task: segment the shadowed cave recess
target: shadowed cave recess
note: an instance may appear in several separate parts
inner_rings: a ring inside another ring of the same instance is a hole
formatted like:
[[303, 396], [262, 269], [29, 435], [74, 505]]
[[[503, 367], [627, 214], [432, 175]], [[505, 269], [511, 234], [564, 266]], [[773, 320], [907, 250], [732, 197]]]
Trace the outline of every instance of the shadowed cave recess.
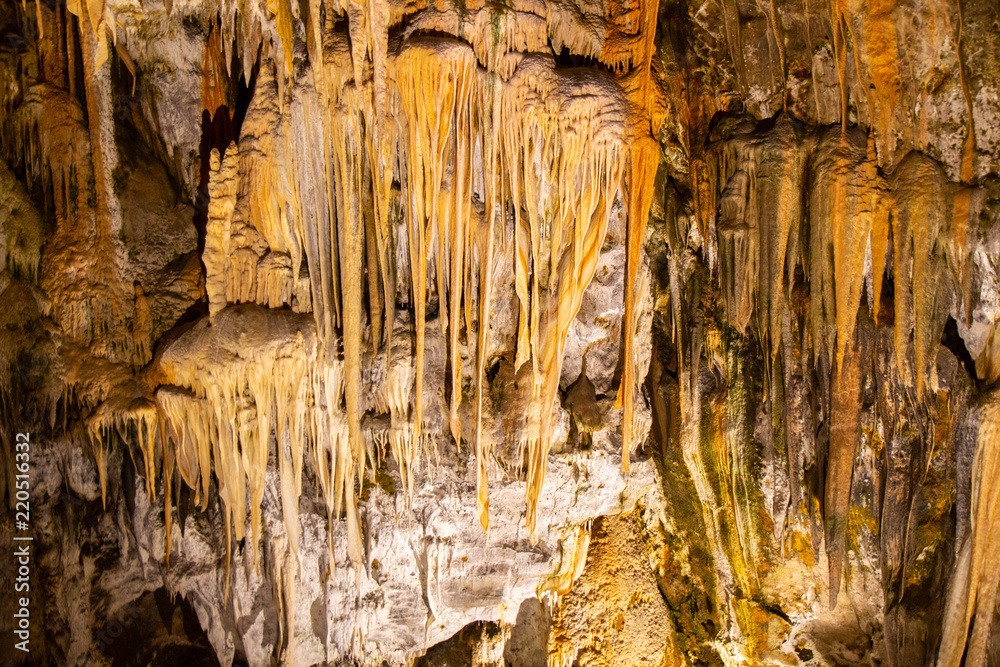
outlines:
[[[1000, 666], [1000, 206], [1000, 20], [993, 0], [770, 0], [0, 0], [0, 498], [0, 624], [3, 665], [629, 667], [803, 665]], [[15, 649], [15, 535], [30, 534], [30, 653]], [[20, 478], [15, 433], [30, 433], [30, 528], [15, 525]]]

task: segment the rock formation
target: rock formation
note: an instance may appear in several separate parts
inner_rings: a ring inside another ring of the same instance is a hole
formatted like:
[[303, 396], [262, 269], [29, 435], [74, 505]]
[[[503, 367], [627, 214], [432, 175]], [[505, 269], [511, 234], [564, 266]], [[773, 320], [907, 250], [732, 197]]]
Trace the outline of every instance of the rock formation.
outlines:
[[[767, 3], [653, 0], [342, 0], [9, 0], [0, 7], [0, 470], [0, 544], [12, 554], [17, 535], [31, 534], [31, 653], [3, 644], [5, 664], [128, 665], [721, 665], [1000, 665], [1000, 277], [1000, 24], [991, 2]], [[0, 631], [13, 636], [14, 560], [3, 560]], [[30, 525], [15, 518], [25, 474], [30, 484]], [[32, 434], [27, 474], [14, 440]]]

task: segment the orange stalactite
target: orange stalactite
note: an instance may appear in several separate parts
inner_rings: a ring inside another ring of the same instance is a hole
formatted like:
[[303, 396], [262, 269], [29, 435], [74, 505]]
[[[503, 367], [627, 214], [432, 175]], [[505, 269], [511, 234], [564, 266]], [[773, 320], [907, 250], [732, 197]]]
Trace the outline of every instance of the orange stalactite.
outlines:
[[[459, 342], [461, 305], [464, 290], [464, 283], [472, 279], [466, 275], [468, 268], [466, 257], [467, 253], [468, 229], [472, 227], [472, 205], [473, 133], [471, 105], [471, 90], [477, 81], [474, 76], [461, 80], [456, 102], [456, 116], [453, 137], [454, 162], [451, 188], [452, 200], [448, 217], [444, 219], [447, 234], [450, 238], [450, 308], [448, 324], [449, 365], [451, 370], [450, 411], [450, 426], [452, 435], [457, 445], [461, 445], [461, 426], [459, 411], [462, 395], [462, 369]], [[442, 256], [439, 261], [443, 265], [446, 259]]]
[[502, 84], [494, 74], [488, 74], [492, 79], [492, 87], [480, 85], [476, 91], [480, 116], [478, 125], [481, 131], [484, 170], [485, 210], [486, 222], [485, 229], [475, 235], [479, 257], [480, 280], [479, 309], [479, 324], [476, 365], [476, 422], [475, 451], [477, 470], [477, 508], [480, 522], [484, 530], [489, 530], [489, 498], [487, 457], [491, 454], [484, 445], [482, 432], [483, 420], [483, 400], [487, 343], [493, 293], [493, 279], [495, 222], [498, 216], [502, 221], [507, 213], [501, 204], [503, 187], [500, 175], [502, 168], [500, 113], [502, 96]]
[[898, 111], [900, 81], [899, 58], [896, 30], [893, 21], [894, 0], [878, 0], [867, 7], [862, 31], [873, 89], [869, 89], [869, 105], [870, 121], [883, 165], [895, 163], [895, 128], [894, 116]]
[[635, 371], [634, 344], [636, 322], [635, 303], [636, 276], [642, 257], [642, 248], [652, 200], [656, 173], [659, 163], [659, 144], [651, 137], [635, 137], [630, 147], [628, 174], [629, 187], [627, 244], [628, 248], [625, 287], [623, 370], [622, 381], [617, 401], [623, 407], [622, 424], [622, 465], [624, 470], [628, 470], [633, 440], [634, 405], [637, 382]]
[[610, 14], [617, 17], [612, 33], [607, 39], [602, 59], [613, 67], [621, 69], [632, 67], [631, 71], [620, 76], [627, 97], [629, 111], [626, 129], [626, 142], [629, 147], [624, 187], [627, 198], [627, 257], [625, 287], [623, 374], [616, 405], [622, 408], [622, 468], [628, 470], [630, 453], [633, 445], [634, 405], [637, 382], [635, 375], [634, 343], [636, 322], [635, 304], [636, 277], [642, 258], [646, 228], [653, 199], [656, 175], [659, 164], [659, 144], [657, 136], [665, 114], [660, 92], [653, 81], [652, 60], [655, 49], [655, 32], [659, 0], [644, 0], [636, 9], [612, 3]]
[[[549, 58], [525, 57], [504, 89], [501, 114], [503, 121], [503, 160], [511, 190], [520, 189], [526, 215], [520, 222], [517, 239], [519, 295], [528, 287], [532, 298], [525, 325], [525, 305], [522, 300], [518, 361], [522, 361], [522, 346], [527, 344], [532, 362], [531, 400], [523, 442], [528, 458], [527, 501], [527, 525], [529, 534], [534, 534], [538, 493], [542, 487], [551, 440], [552, 408], [557, 391], [568, 329], [580, 308], [583, 292], [593, 277], [606, 232], [611, 206], [624, 173], [626, 105], [619, 85], [609, 77], [583, 69], [556, 70]], [[520, 281], [530, 279], [530, 286]]]
[[170, 563], [172, 516], [171, 508], [172, 496], [172, 481], [175, 468], [175, 450], [167, 445], [166, 432], [164, 422], [158, 413], [157, 420], [157, 425], [160, 438], [164, 481], [164, 519], [165, 541], [165, 563], [169, 569]]
[[[971, 273], [967, 265], [968, 261], [966, 247], [969, 226], [972, 221], [971, 191], [963, 188], [955, 196], [953, 212], [951, 241], [954, 249], [956, 282], [959, 287], [959, 301], [965, 312], [966, 325], [971, 327], [973, 320], [973, 302]], [[969, 86], [963, 49], [963, 39], [964, 13], [961, 0], [957, 0], [958, 22], [956, 48], [959, 64], [960, 83], [968, 114], [966, 133], [962, 147], [960, 170], [961, 181], [967, 184], [972, 182], [975, 176], [976, 153], [975, 122], [972, 96]]]
[[[854, 595], [853, 565], [881, 555], [886, 644], [893, 651], [890, 621], [910, 612], [917, 569], [955, 562], [936, 660], [942, 666], [986, 663], [998, 587], [1000, 412], [987, 388], [1000, 372], [988, 237], [987, 182], [988, 145], [977, 153], [975, 123], [993, 117], [977, 67], [985, 53], [962, 40], [983, 35], [981, 22], [943, 26], [955, 8], [933, 4], [911, 26], [891, 0], [834, 2], [793, 14], [775, 1], [661, 7], [658, 0], [552, 3], [229, 0], [183, 6], [185, 100], [157, 99], [160, 71], [136, 69], [157, 62], [134, 38], [149, 26], [108, 0], [70, 0], [64, 9], [35, 4], [38, 46], [16, 54], [3, 110], [5, 148], [53, 217], [44, 252], [22, 252], [0, 224], [10, 274], [43, 272], [47, 332], [67, 366], [109, 361], [82, 405], [103, 501], [117, 493], [111, 448], [129, 440], [149, 500], [162, 493], [167, 564], [187, 556], [171, 544], [177, 475], [204, 511], [217, 496], [226, 533], [225, 590], [241, 581], [229, 568], [241, 559], [272, 583], [280, 641], [271, 654], [294, 665], [297, 582], [315, 580], [312, 522], [300, 509], [304, 473], [326, 509], [330, 554], [323, 582], [339, 586], [348, 560], [360, 595], [383, 583], [369, 552], [394, 510], [399, 524], [439, 486], [426, 452], [459, 463], [461, 494], [473, 503], [488, 546], [520, 520], [504, 504], [512, 478], [524, 485], [528, 539], [563, 545], [563, 560], [535, 593], [565, 594], [584, 567], [591, 526], [584, 517], [549, 514], [567, 459], [577, 473], [601, 458], [620, 409], [622, 470], [648, 426], [642, 390], [648, 387], [662, 451], [687, 470], [659, 469], [659, 490], [697, 495], [693, 510], [668, 498], [664, 531], [694, 534], [708, 546], [703, 588], [732, 640], [712, 639], [735, 663], [763, 648], [773, 609], [759, 606], [773, 580], [826, 552], [831, 607], [845, 580]], [[136, 182], [116, 157], [134, 130], [158, 155], [176, 158], [181, 182], [197, 151], [168, 135], [186, 110], [234, 113], [238, 61], [252, 94], [236, 144], [203, 154], [208, 199], [200, 255], [205, 285], [191, 288], [192, 301], [208, 297], [205, 318], [161, 321], [157, 266], [138, 266], [116, 197]], [[979, 439], [963, 441], [972, 500], [949, 478], [958, 511], [955, 555], [914, 548], [927, 480], [960, 429], [937, 429], [928, 449], [910, 445], [935, 408], [940, 423], [971, 414]], [[565, 356], [585, 355], [578, 383], [561, 395]], [[950, 316], [976, 365], [941, 352], [955, 342]], [[425, 638], [437, 633], [437, 603], [427, 591]], [[132, 82], [126, 125], [108, 112]], [[623, 311], [593, 312], [621, 288]], [[128, 9], [170, 23], [168, 8]], [[894, 303], [880, 311], [885, 271]], [[643, 476], [653, 468], [645, 456], [630, 463]], [[676, 126], [665, 126], [667, 99], [676, 111]], [[276, 494], [285, 530], [273, 528]], [[866, 535], [850, 531], [861, 508]], [[63, 402], [84, 382], [67, 379]], [[641, 388], [650, 352], [654, 371]]]
[[[201, 90], [202, 108], [207, 111], [213, 116], [219, 108], [228, 105], [227, 94], [226, 67], [222, 61], [223, 55], [220, 39], [220, 30], [213, 27], [206, 42], [202, 64], [202, 77]], [[230, 118], [233, 110], [229, 108]]]
[[360, 410], [362, 335], [361, 309], [362, 301], [364, 223], [361, 210], [363, 141], [360, 115], [356, 106], [357, 101], [354, 94], [345, 97], [344, 107], [335, 114], [331, 137], [333, 156], [338, 228], [337, 233], [343, 308], [343, 343], [345, 396], [350, 445], [358, 472], [365, 468], [365, 454], [360, 425]]
[[[943, 247], [937, 243], [938, 236], [946, 231], [948, 222], [942, 202], [947, 202], [949, 192], [940, 166], [925, 155], [913, 152], [906, 156], [894, 172], [895, 207], [892, 218], [894, 275], [895, 348], [897, 367], [904, 383], [910, 387], [916, 386], [918, 396], [923, 396], [928, 380], [928, 369], [944, 325], [936, 300], [945, 261]], [[912, 334], [912, 354], [909, 346]]]
[[835, 416], [830, 431], [830, 449], [825, 489], [825, 543], [829, 566], [829, 604], [831, 609], [835, 608], [840, 590], [843, 565], [846, 558], [846, 546], [855, 455], [860, 436], [859, 417], [861, 406], [861, 375], [858, 350], [852, 346], [843, 356], [837, 368], [832, 390], [831, 409]]

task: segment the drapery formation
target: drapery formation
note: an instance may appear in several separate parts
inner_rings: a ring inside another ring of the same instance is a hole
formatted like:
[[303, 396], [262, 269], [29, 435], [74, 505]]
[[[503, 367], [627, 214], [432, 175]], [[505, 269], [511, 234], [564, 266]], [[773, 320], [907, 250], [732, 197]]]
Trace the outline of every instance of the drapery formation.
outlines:
[[[201, 102], [205, 119], [232, 123], [237, 81], [254, 83], [237, 138], [203, 154], [203, 251], [209, 317], [168, 344], [130, 383], [107, 381], [86, 424], [102, 471], [115, 435], [137, 438], [150, 495], [162, 470], [167, 517], [175, 470], [205, 508], [213, 474], [225, 512], [227, 544], [244, 538], [245, 498], [249, 498], [251, 537], [259, 545], [264, 472], [271, 456], [277, 457], [290, 553], [296, 550], [303, 461], [312, 460], [332, 521], [347, 513], [350, 560], [364, 570], [356, 494], [378, 457], [372, 445], [389, 445], [401, 473], [405, 497], [413, 493], [413, 472], [437, 447], [472, 445], [477, 471], [480, 522], [489, 527], [488, 480], [494, 437], [484, 438], [482, 410], [497, 266], [511, 260], [518, 311], [515, 370], [527, 378], [524, 427], [503, 437], [525, 453], [527, 528], [533, 534], [553, 428], [566, 336], [594, 275], [614, 206], [625, 207], [629, 238], [624, 334], [626, 362], [619, 398], [624, 407], [623, 467], [634, 444], [635, 360], [636, 284], [656, 162], [655, 134], [664, 114], [651, 76], [656, 2], [642, 4], [637, 25], [634, 7], [609, 6], [615, 29], [580, 40], [578, 18], [483, 2], [422, 12], [408, 25], [411, 8], [386, 2], [300, 3], [221, 2], [203, 8], [211, 26], [201, 61]], [[84, 344], [105, 339], [129, 342], [109, 360], [143, 366], [150, 358], [146, 337], [104, 335], [132, 317], [114, 245], [121, 215], [109, 176], [117, 164], [108, 109], [111, 64], [125, 63], [134, 83], [137, 74], [127, 40], [140, 19], [128, 4], [92, 2], [37, 12], [41, 51], [54, 72], [74, 66], [73, 39], [82, 45], [86, 89], [78, 96], [75, 76], [63, 77], [66, 90], [40, 83], [25, 91], [7, 145], [54, 194], [58, 219], [103, 248], [80, 260], [114, 298], [85, 298], [66, 315], [64, 328]], [[444, 386], [428, 386], [426, 347], [429, 327], [440, 328], [446, 353]], [[375, 436], [360, 423], [366, 411], [390, 413], [391, 429]], [[574, 58], [598, 58], [608, 68], [574, 67], [541, 52], [564, 49]], [[428, 395], [447, 394], [447, 426], [427, 416]], [[385, 375], [377, 389], [362, 377], [379, 358]], [[276, 314], [234, 310], [240, 303], [256, 303]], [[52, 105], [65, 107], [53, 129]], [[296, 48], [300, 28], [306, 52]]]

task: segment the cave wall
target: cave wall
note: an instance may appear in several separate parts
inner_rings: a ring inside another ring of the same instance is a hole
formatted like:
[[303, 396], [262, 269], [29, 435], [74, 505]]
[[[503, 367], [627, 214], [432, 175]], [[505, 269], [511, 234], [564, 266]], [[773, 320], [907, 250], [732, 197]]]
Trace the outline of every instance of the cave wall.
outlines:
[[[14, 507], [14, 432], [32, 431], [34, 651], [9, 657], [30, 664], [361, 664], [365, 665], [1000, 664], [1000, 625], [994, 624], [1000, 569], [998, 429], [1000, 193], [1000, 29], [992, 3], [585, 2], [255, 1], [38, 2], [0, 6], [0, 228], [6, 266], [0, 277], [0, 407], [4, 420], [1, 493]], [[1, 629], [9, 630], [14, 595], [5, 576]], [[11, 545], [12, 513], [7, 514], [0, 543]]]

